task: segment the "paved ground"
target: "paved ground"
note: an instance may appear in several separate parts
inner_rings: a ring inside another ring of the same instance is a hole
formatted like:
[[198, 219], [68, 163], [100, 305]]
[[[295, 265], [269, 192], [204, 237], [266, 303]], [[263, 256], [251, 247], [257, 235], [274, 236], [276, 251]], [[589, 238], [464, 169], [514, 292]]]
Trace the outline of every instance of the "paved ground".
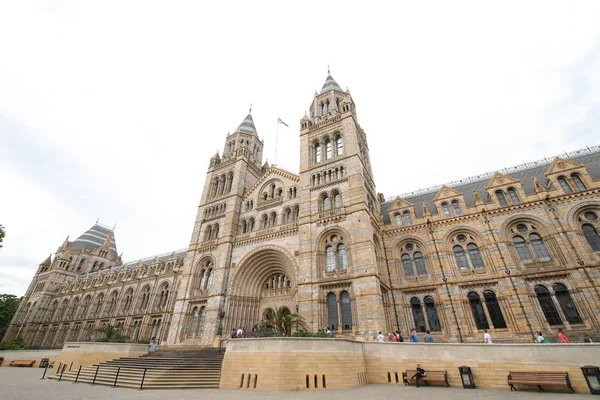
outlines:
[[25, 400], [82, 400], [107, 399], [116, 400], [125, 399], [129, 400], [174, 399], [181, 400], [205, 398], [212, 399], [258, 399], [265, 400], [274, 399], [341, 400], [358, 399], [362, 400], [375, 399], [395, 399], [399, 397], [411, 400], [439, 399], [450, 400], [498, 400], [502, 399], [521, 400], [559, 400], [594, 399], [590, 394], [544, 393], [502, 390], [485, 389], [481, 390], [435, 387], [408, 387], [400, 385], [373, 384], [354, 389], [292, 392], [267, 392], [207, 389], [199, 390], [147, 390], [141, 391], [133, 389], [114, 388], [103, 386], [93, 386], [86, 384], [74, 384], [70, 382], [59, 382], [52, 380], [40, 380], [44, 369], [16, 368], [0, 368], [0, 399]]

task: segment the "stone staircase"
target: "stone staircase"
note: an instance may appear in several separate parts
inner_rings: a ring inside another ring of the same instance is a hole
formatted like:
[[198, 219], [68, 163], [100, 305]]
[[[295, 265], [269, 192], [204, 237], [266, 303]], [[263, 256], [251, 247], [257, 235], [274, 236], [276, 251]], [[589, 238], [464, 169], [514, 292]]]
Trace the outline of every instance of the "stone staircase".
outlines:
[[[78, 370], [65, 371], [62, 376], [62, 380], [90, 383], [113, 386], [116, 379], [116, 386], [142, 389], [181, 388], [220, 388], [221, 367], [224, 351], [219, 354], [218, 349], [187, 346], [161, 348], [154, 353], [134, 358], [124, 357], [86, 367], [82, 367], [77, 378]], [[59, 374], [52, 377], [52, 379], [59, 379]]]

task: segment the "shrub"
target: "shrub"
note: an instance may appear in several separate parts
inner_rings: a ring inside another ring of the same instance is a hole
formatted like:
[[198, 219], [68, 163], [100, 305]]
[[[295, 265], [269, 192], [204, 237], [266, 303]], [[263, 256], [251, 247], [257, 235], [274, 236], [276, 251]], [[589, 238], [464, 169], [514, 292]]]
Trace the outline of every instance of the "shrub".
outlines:
[[0, 350], [27, 350], [28, 348], [27, 346], [22, 338], [16, 338], [15, 340], [2, 342], [0, 344]]

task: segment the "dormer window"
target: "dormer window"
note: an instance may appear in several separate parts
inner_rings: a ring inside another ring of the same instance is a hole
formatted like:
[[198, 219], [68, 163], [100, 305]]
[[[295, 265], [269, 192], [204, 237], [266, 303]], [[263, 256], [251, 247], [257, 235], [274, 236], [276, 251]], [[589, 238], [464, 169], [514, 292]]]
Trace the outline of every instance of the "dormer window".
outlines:
[[395, 213], [394, 216], [395, 222], [397, 227], [398, 226], [402, 226], [402, 217], [400, 213]]
[[586, 186], [585, 185], [581, 179], [579, 175], [580, 174], [575, 173], [571, 175], [571, 177], [573, 182], [578, 191], [582, 191], [586, 190]]
[[507, 189], [507, 191], [508, 193], [512, 203], [515, 204], [519, 204], [520, 202], [520, 200], [516, 191], [514, 188], [511, 187]]
[[560, 185], [565, 193], [572, 193], [572, 189], [564, 176], [560, 176], [557, 180]]
[[408, 227], [408, 225], [412, 225], [412, 223], [411, 216], [409, 211], [403, 211], [405, 212], [403, 214], [405, 223]]
[[453, 209], [454, 213], [457, 217], [458, 216], [462, 215], [462, 213], [458, 200], [454, 200], [451, 202]]
[[441, 205], [443, 213], [445, 217], [451, 217], [451, 212], [449, 207], [447, 203], [442, 203]]
[[495, 193], [496, 197], [498, 200], [498, 201], [502, 207], [508, 206], [508, 203], [504, 194], [501, 190], [497, 190]]

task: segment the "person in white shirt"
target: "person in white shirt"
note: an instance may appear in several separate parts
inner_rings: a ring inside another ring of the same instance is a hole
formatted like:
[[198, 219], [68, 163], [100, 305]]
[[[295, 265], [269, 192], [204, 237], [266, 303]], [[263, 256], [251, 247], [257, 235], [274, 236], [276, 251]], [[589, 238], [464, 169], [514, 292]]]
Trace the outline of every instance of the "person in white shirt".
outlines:
[[484, 329], [484, 343], [489, 344], [493, 344], [491, 336], [486, 329], [485, 331]]
[[380, 332], [378, 332], [378, 337], [377, 335], [378, 342], [384, 342], [384, 335]]
[[242, 337], [243, 333], [243, 331], [241, 327], [239, 327], [236, 333], [236, 337]]

